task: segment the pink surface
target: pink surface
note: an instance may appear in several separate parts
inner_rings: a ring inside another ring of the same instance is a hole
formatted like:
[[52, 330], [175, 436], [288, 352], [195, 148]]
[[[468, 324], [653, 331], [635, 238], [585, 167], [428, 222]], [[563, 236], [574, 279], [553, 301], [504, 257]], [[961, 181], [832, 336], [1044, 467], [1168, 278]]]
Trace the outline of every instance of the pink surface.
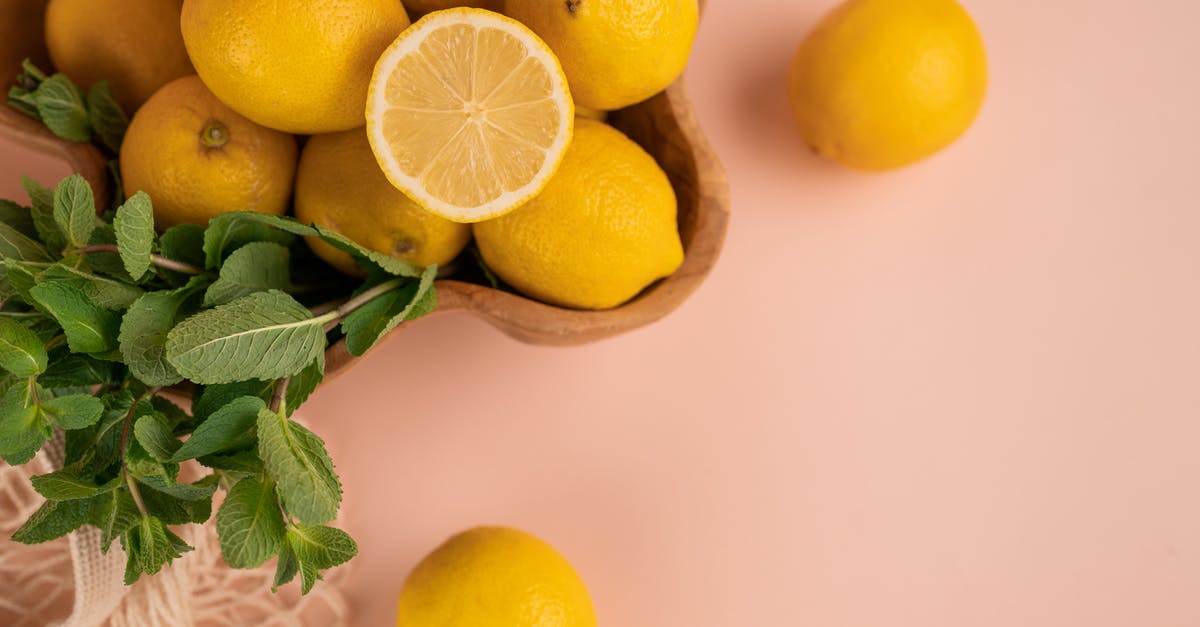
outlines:
[[[414, 561], [452, 532], [484, 522], [516, 525], [545, 537], [572, 558], [593, 591], [603, 625], [613, 627], [1014, 627], [1193, 627], [1200, 624], [1200, 294], [1200, 207], [1194, 187], [1200, 164], [1199, 6], [1191, 0], [1133, 3], [1110, 0], [966, 0], [987, 40], [992, 62], [992, 90], [980, 120], [962, 142], [927, 163], [888, 175], [856, 175], [808, 156], [795, 138], [783, 97], [785, 69], [795, 45], [831, 0], [711, 2], [688, 76], [701, 119], [731, 171], [735, 217], [723, 259], [708, 283], [676, 314], [651, 328], [592, 346], [564, 350], [523, 346], [465, 315], [436, 316], [402, 332], [358, 370], [320, 392], [304, 412], [332, 446], [348, 492], [351, 530], [362, 544], [354, 594], [363, 625], [390, 625], [397, 591]], [[52, 181], [61, 171], [7, 147], [0, 155], [2, 196], [18, 194], [17, 172], [30, 171]]]

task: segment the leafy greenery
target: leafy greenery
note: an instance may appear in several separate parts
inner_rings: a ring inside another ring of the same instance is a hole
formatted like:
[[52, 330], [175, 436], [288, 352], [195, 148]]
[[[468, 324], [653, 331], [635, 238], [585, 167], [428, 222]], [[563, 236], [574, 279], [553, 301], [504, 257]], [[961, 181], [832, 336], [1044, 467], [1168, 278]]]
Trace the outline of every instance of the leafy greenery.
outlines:
[[[157, 233], [152, 199], [140, 192], [99, 217], [92, 190], [83, 178], [73, 174], [51, 189], [23, 178], [30, 204], [0, 200], [0, 456], [11, 464], [27, 464], [58, 431], [65, 440], [64, 468], [30, 480], [46, 501], [12, 537], [19, 543], [47, 542], [88, 524], [100, 530], [105, 551], [118, 540], [127, 554], [126, 583], [156, 572], [191, 549], [169, 526], [205, 522], [214, 516], [213, 498], [218, 488], [228, 492], [215, 515], [223, 557], [234, 568], [254, 568], [277, 556], [277, 587], [299, 575], [306, 594], [328, 569], [352, 559], [358, 547], [347, 533], [326, 525], [336, 518], [342, 497], [341, 483], [322, 439], [290, 418], [323, 379], [328, 343], [345, 338], [353, 355], [362, 355], [396, 325], [429, 312], [436, 304], [433, 282], [437, 268], [419, 268], [369, 250], [335, 233], [288, 218], [233, 211], [202, 225], [182, 225]], [[114, 158], [129, 120], [102, 82], [86, 94], [62, 75], [47, 76], [28, 63], [18, 85], [9, 92], [9, 105], [43, 121], [57, 135], [73, 141], [93, 141]], [[362, 287], [329, 303], [330, 291], [292, 284], [304, 252], [299, 237], [319, 237], [352, 254], [370, 277]], [[160, 394], [179, 383], [194, 388], [191, 416]], [[190, 483], [180, 482], [183, 463], [201, 468], [201, 478]]]

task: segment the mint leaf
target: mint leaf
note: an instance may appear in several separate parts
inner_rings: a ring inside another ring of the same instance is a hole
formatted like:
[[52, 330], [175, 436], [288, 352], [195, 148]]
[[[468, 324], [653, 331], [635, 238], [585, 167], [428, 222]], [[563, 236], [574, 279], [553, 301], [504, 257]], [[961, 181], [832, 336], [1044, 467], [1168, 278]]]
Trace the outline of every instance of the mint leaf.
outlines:
[[28, 177], [21, 177], [21, 184], [31, 200], [31, 218], [41, 240], [49, 250], [59, 253], [66, 247], [66, 239], [55, 220], [53, 190], [44, 187], [36, 181]]
[[169, 462], [181, 445], [180, 441], [173, 435], [171, 428], [162, 414], [155, 412], [139, 418], [134, 425], [134, 436], [151, 457], [160, 462]]
[[375, 298], [347, 316], [342, 323], [342, 329], [346, 336], [347, 349], [353, 356], [361, 356], [387, 334], [402, 322], [413, 319], [429, 312], [436, 308], [436, 293], [433, 289], [433, 283], [437, 273], [437, 266], [433, 265], [425, 269], [419, 282], [409, 284]]
[[359, 264], [365, 270], [377, 268], [396, 276], [416, 278], [422, 276], [422, 268], [403, 260], [368, 249], [351, 240], [343, 235], [320, 225], [315, 225], [315, 228], [322, 239], [331, 245], [351, 255]]
[[[200, 496], [196, 498], [183, 498], [165, 490], [149, 487], [153, 485], [165, 488], [166, 484], [161, 477], [154, 475], [137, 478], [139, 484], [145, 486], [141, 493], [148, 510], [167, 524], [176, 524], [203, 523], [211, 517], [211, 489], [207, 491], [208, 496]], [[178, 485], [173, 488], [184, 488]]]
[[119, 253], [125, 269], [135, 281], [141, 278], [149, 269], [152, 261], [151, 257], [155, 234], [153, 210], [150, 198], [143, 192], [139, 191], [118, 208], [113, 222]]
[[42, 311], [56, 320], [63, 329], [71, 350], [77, 353], [105, 353], [116, 348], [120, 325], [120, 316], [102, 308], [90, 300], [82, 290], [66, 284], [54, 282], [37, 284], [29, 290], [35, 305]]
[[37, 283], [37, 273], [36, 266], [9, 258], [4, 258], [5, 276], [11, 288], [27, 303], [34, 302], [28, 291]]
[[180, 462], [216, 453], [248, 443], [248, 437], [254, 429], [260, 412], [267, 406], [261, 398], [246, 396], [235, 399], [219, 408], [204, 420], [195, 430], [191, 436], [171, 457], [169, 461]]
[[37, 544], [47, 542], [64, 536], [87, 523], [92, 504], [90, 500], [73, 500], [64, 502], [46, 501], [12, 536], [12, 540], [25, 544]]
[[59, 228], [67, 237], [68, 242], [75, 247], [82, 247], [88, 244], [96, 223], [96, 211], [93, 191], [85, 179], [80, 174], [74, 174], [63, 180], [55, 189], [53, 195], [55, 221]]
[[54, 74], [45, 80], [32, 94], [39, 115], [44, 123], [50, 130], [61, 138], [76, 142], [88, 142], [91, 137], [89, 117], [82, 91], [63, 74]]
[[[139, 287], [81, 270], [62, 263], [57, 263], [47, 268], [38, 275], [38, 282], [47, 281], [59, 282], [78, 288], [91, 300], [104, 309], [115, 310], [126, 309], [145, 292]], [[95, 255], [93, 254], [88, 256], [90, 262]]]
[[166, 345], [168, 361], [185, 377], [198, 384], [216, 384], [255, 379], [277, 379], [294, 374], [311, 362], [325, 348], [326, 338], [323, 326], [325, 319], [312, 317], [309, 311], [285, 293], [274, 290], [253, 294], [195, 315], [183, 321], [168, 334]]
[[174, 290], [147, 293], [132, 304], [122, 321], [118, 339], [122, 355], [131, 372], [137, 379], [150, 386], [174, 385], [184, 378], [171, 364], [167, 357], [166, 346], [169, 333], [179, 322], [197, 308], [199, 292], [203, 279], [196, 278], [185, 287]]
[[165, 527], [162, 521], [155, 517], [143, 515], [138, 522], [122, 535], [122, 544], [127, 554], [127, 562], [125, 574], [125, 585], [131, 585], [139, 579], [142, 574], [153, 575], [191, 548], [176, 535]]
[[299, 572], [299, 566], [295, 554], [285, 541], [281, 547], [278, 560], [272, 588], [273, 593], [280, 587], [292, 581]]
[[129, 123], [129, 119], [114, 98], [109, 82], [102, 80], [92, 85], [87, 98], [87, 108], [92, 128], [103, 144], [114, 153], [119, 152], [123, 138]]
[[230, 383], [204, 386], [193, 404], [193, 413], [197, 421], [204, 421], [217, 410], [236, 399], [245, 396], [259, 397], [264, 403], [269, 402], [273, 394], [275, 380], [260, 381], [253, 380]]
[[19, 377], [28, 377], [40, 374], [47, 369], [48, 356], [42, 341], [32, 332], [17, 322], [6, 318], [0, 318], [0, 367]]
[[340, 529], [324, 526], [300, 526], [287, 529], [286, 540], [296, 559], [302, 578], [302, 594], [307, 594], [312, 588], [316, 581], [322, 579], [322, 571], [338, 566], [352, 559], [358, 552], [357, 544], [349, 535]]
[[263, 471], [263, 465], [256, 450], [244, 450], [231, 453], [201, 456], [197, 459], [199, 463], [207, 467], [226, 472], [247, 475], [261, 475]]
[[188, 224], [180, 224], [169, 228], [160, 236], [159, 241], [161, 254], [167, 258], [187, 263], [202, 268], [205, 264], [204, 242], [205, 236], [205, 228], [198, 225]]
[[52, 501], [66, 501], [80, 499], [85, 499], [114, 490], [120, 482], [120, 478], [114, 478], [103, 485], [98, 485], [75, 475], [65, 470], [60, 470], [48, 474], [31, 476], [31, 481], [35, 490], [45, 498]]
[[229, 492], [216, 517], [216, 528], [224, 560], [230, 567], [246, 569], [260, 566], [277, 553], [284, 540], [285, 526], [273, 487], [254, 478], [245, 478], [238, 482]]
[[[67, 431], [65, 435], [65, 464], [74, 468], [78, 468], [81, 475], [93, 475], [119, 463], [121, 459], [120, 438], [125, 416], [133, 406], [135, 399], [132, 392], [126, 388], [103, 395], [101, 399], [105, 408], [100, 420], [97, 424], [82, 430]], [[142, 412], [154, 411], [148, 402], [138, 403], [134, 418]]]
[[30, 238], [37, 238], [37, 232], [32, 220], [30, 209], [10, 200], [4, 200], [0, 199], [0, 221], [10, 226]]
[[25, 382], [19, 382], [8, 388], [0, 399], [0, 457], [13, 466], [24, 464], [33, 458], [44, 443], [51, 436], [49, 426], [44, 423], [34, 398], [35, 387]]
[[66, 396], [60, 396], [43, 401], [40, 405], [41, 412], [54, 424], [65, 430], [71, 430], [87, 428], [97, 423], [102, 415], [104, 408], [102, 401], [98, 398], [89, 394], [77, 394]]
[[324, 352], [318, 354], [315, 360], [298, 373], [292, 376], [285, 395], [286, 414], [290, 416], [297, 409], [303, 405], [321, 382], [324, 376], [325, 363]]
[[158, 476], [150, 476], [138, 479], [139, 483], [159, 492], [183, 501], [192, 502], [201, 502], [211, 500], [217, 486], [218, 477], [209, 475], [192, 484], [177, 484], [169, 485]]
[[[124, 264], [117, 252], [101, 251], [87, 253], [81, 266], [90, 267], [92, 273], [105, 275], [117, 279], [130, 288], [141, 290], [133, 285], [134, 279], [126, 272]], [[115, 247], [117, 240], [115, 231], [111, 223], [103, 222], [96, 226], [89, 241], [89, 246], [105, 245]], [[120, 194], [118, 190], [113, 194]]]
[[290, 217], [247, 211], [226, 212], [220, 216], [221, 222], [247, 222], [275, 228], [294, 235], [305, 236], [318, 236], [317, 230], [312, 227], [304, 224]]
[[230, 253], [248, 243], [257, 241], [272, 242], [288, 247], [294, 240], [294, 236], [290, 233], [266, 224], [266, 218], [254, 217], [261, 215], [248, 212], [231, 212], [216, 216], [210, 220], [204, 235], [203, 249], [205, 253], [205, 265], [209, 268], [217, 268]]
[[81, 503], [88, 502], [92, 504], [89, 513], [88, 522], [99, 529], [102, 535], [101, 542], [101, 551], [106, 554], [113, 540], [117, 539], [140, 521], [141, 516], [131, 495], [127, 489], [118, 489], [86, 501], [70, 501], [66, 503]]
[[259, 453], [269, 474], [275, 481], [287, 512], [303, 524], [321, 524], [334, 519], [341, 501], [341, 484], [334, 471], [332, 462], [321, 439], [300, 425], [265, 408], [259, 412], [258, 421]]
[[205, 307], [225, 304], [247, 295], [272, 289], [285, 290], [291, 286], [290, 273], [290, 255], [288, 249], [273, 242], [251, 242], [239, 248], [229, 255], [221, 267], [219, 277], [208, 289], [204, 302]]
[[45, 247], [8, 224], [0, 222], [0, 257], [17, 261], [45, 262], [50, 260], [49, 254]]
[[[113, 362], [99, 360], [86, 355], [68, 353], [56, 356], [52, 359], [46, 371], [38, 379], [39, 383], [50, 389], [62, 388], [87, 387], [114, 383], [115, 374]], [[69, 351], [68, 347], [63, 347], [63, 351]]]

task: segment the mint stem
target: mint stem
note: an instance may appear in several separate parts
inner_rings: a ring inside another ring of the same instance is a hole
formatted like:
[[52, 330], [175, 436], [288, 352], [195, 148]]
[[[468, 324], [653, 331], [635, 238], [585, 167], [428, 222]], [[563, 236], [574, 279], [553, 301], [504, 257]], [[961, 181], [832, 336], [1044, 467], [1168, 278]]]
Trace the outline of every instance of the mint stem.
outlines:
[[[151, 260], [153, 265], [165, 269], [188, 275], [203, 275], [208, 273], [203, 269], [181, 261], [174, 260], [152, 253]], [[118, 246], [111, 244], [96, 244], [82, 247], [68, 251], [64, 254], [83, 254], [104, 252], [119, 253]]]
[[134, 414], [139, 404], [148, 397], [152, 397], [160, 391], [162, 387], [155, 387], [146, 391], [134, 401], [124, 418], [120, 439], [121, 472], [133, 499], [139, 510], [144, 515], [148, 515], [148, 511], [143, 500], [135, 480], [128, 471], [126, 459], [129, 432]]
[[290, 377], [285, 377], [276, 381], [274, 391], [270, 405], [270, 410], [282, 416], [286, 414], [286, 394], [290, 381]]
[[334, 310], [317, 318], [325, 324], [325, 330], [329, 331], [336, 327], [345, 317], [374, 299], [398, 288], [404, 283], [405, 279], [395, 278], [379, 284], [346, 301]]

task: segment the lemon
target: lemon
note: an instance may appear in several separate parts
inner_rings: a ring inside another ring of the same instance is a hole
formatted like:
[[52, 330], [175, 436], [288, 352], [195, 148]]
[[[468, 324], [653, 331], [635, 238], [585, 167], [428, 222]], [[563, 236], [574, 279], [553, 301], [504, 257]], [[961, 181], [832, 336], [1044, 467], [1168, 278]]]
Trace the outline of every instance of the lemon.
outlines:
[[467, 7], [482, 8], [495, 11], [500, 11], [504, 0], [405, 0], [404, 3], [407, 9], [417, 14], [422, 14], [434, 11], [457, 7]]
[[[295, 197], [295, 217], [303, 223], [316, 223], [336, 231], [373, 250], [400, 258], [420, 266], [443, 265], [454, 259], [468, 243], [471, 235], [470, 226], [449, 221], [429, 213], [391, 185], [377, 165], [365, 133], [361, 128], [339, 133], [314, 136], [305, 144], [296, 176]], [[349, 274], [361, 274], [350, 256], [317, 238], [309, 238], [308, 243], [315, 253], [330, 264]]]
[[248, 118], [264, 126], [298, 134], [312, 134], [339, 131], [362, 126], [368, 81], [378, 56], [410, 22], [399, 0], [274, 0], [270, 2], [237, 0], [185, 0], [182, 17], [183, 38], [199, 75], [221, 100]]
[[107, 80], [112, 86], [114, 95], [127, 113], [131, 113], [167, 82], [194, 73], [179, 29], [182, 0], [51, 0], [46, 10], [45, 21], [46, 46], [54, 66], [86, 90], [99, 80]]
[[581, 117], [576, 123], [575, 138], [558, 173], [543, 192], [521, 208], [503, 217], [474, 225], [474, 232], [485, 262], [498, 276], [521, 292], [548, 303], [584, 309], [605, 309], [626, 302], [655, 280], [670, 275], [681, 265], [684, 255], [677, 227], [677, 201], [669, 180], [651, 156], [618, 131], [602, 123]]
[[608, 112], [601, 110], [577, 106], [576, 109], [576, 115], [602, 122], [607, 121]]
[[297, 158], [297, 147], [293, 136], [257, 125], [222, 104], [195, 75], [173, 81], [154, 94], [133, 117], [121, 147], [120, 164], [127, 198], [140, 190], [146, 192], [153, 200], [155, 223], [160, 229], [183, 223], [205, 225], [209, 219], [221, 213], [241, 210], [281, 215], [287, 210]]
[[453, 536], [423, 559], [410, 574], [400, 593], [397, 627], [595, 627], [598, 621], [587, 589], [569, 562], [550, 545], [532, 535], [515, 529], [499, 527], [479, 527]]
[[493, 12], [470, 8], [456, 8], [429, 14], [404, 33], [382, 54], [370, 83], [367, 114], [368, 135], [377, 160], [391, 183], [431, 212], [456, 222], [474, 222], [510, 212], [543, 188], [560, 163], [570, 141], [575, 111], [560, 64], [543, 42], [518, 22]]
[[663, 90], [681, 74], [687, 62], [698, 27], [699, 12], [697, 0], [506, 0], [505, 13], [527, 25], [544, 40], [560, 58], [576, 103], [594, 109], [613, 110], [641, 102]]
[[972, 19], [955, 0], [849, 0], [825, 17], [801, 45], [792, 65], [790, 80], [791, 103], [804, 141], [816, 152], [850, 167], [868, 170], [885, 170], [903, 166], [934, 154], [956, 140], [971, 125], [982, 105], [987, 87], [987, 64], [983, 41]]

